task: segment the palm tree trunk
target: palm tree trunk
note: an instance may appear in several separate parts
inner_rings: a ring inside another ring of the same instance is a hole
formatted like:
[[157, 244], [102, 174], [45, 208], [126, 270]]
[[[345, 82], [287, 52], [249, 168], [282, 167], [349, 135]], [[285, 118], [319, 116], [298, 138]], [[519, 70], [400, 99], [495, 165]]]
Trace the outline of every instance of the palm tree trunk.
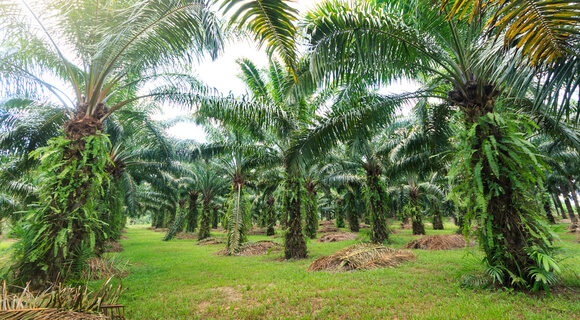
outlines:
[[[572, 181], [572, 179], [568, 178], [568, 182], [570, 190], [570, 192], [574, 201], [577, 211], [577, 212], [580, 216], [580, 203], [577, 196], [576, 190]], [[576, 221], [577, 223], [577, 220]]]
[[380, 180], [381, 169], [376, 165], [369, 165], [367, 168], [367, 212], [370, 218], [371, 226], [371, 242], [381, 244], [388, 240], [389, 234], [387, 226], [386, 215], [387, 194]]
[[301, 214], [301, 184], [298, 175], [287, 171], [287, 177], [286, 186], [288, 194], [286, 196], [286, 210], [288, 214], [288, 228], [285, 239], [285, 255], [286, 259], [297, 259], [306, 258], [307, 254], [307, 250], [306, 243], [303, 236], [301, 223], [302, 219]]
[[339, 199], [341, 198], [337, 199], [336, 218], [336, 224], [337, 228], [346, 228], [344, 214], [343, 199]]
[[185, 199], [179, 199], [179, 204], [177, 216], [174, 222], [171, 226], [164, 238], [163, 237], [162, 241], [167, 241], [172, 240], [177, 233], [182, 231], [182, 227], [185, 220], [185, 218], [186, 214], [184, 209], [185, 205]]
[[193, 233], [197, 227], [198, 213], [197, 205], [198, 193], [194, 191], [192, 191], [189, 195], [189, 211], [187, 221], [187, 227], [186, 231], [188, 232], [192, 232]]
[[561, 212], [561, 215], [562, 219], [567, 219], [568, 217], [560, 199], [559, 196], [561, 194], [556, 186], [554, 186], [554, 193], [552, 193], [555, 205], [559, 207]]
[[202, 240], [210, 237], [211, 212], [210, 201], [209, 199], [204, 199], [203, 204], [200, 227], [199, 231], [198, 240]]
[[418, 192], [415, 188], [410, 191], [410, 202], [412, 214], [411, 216], [412, 220], [412, 231], [413, 235], [426, 235], [425, 229], [422, 218], [424, 217], [421, 211], [421, 208], [418, 202], [419, 201], [418, 196]]
[[350, 230], [353, 232], [359, 232], [360, 230], [360, 226], [358, 218], [356, 202], [356, 198], [352, 192], [347, 192], [346, 198], [347, 218]]
[[218, 227], [219, 220], [218, 213], [218, 206], [216, 205], [214, 205], [212, 209], [212, 229], [217, 229]]
[[550, 224], [554, 224], [556, 223], [553, 215], [552, 214], [550, 204], [548, 200], [548, 198], [546, 198], [543, 204], [544, 210], [546, 214], [546, 216]]
[[318, 207], [316, 201], [316, 193], [315, 184], [310, 181], [306, 181], [307, 198], [305, 203], [306, 217], [306, 221], [305, 225], [304, 230], [305, 235], [312, 239], [315, 239], [319, 224], [318, 219]]
[[440, 206], [436, 206], [433, 213], [433, 229], [436, 230], [444, 230], [441, 211], [439, 207]]
[[271, 236], [275, 235], [275, 231], [274, 227], [276, 222], [275, 207], [275, 198], [271, 195], [269, 195], [267, 202], [267, 225], [268, 223], [267, 230], [267, 236]]
[[[554, 196], [552, 192], [547, 191], [547, 192], [550, 196], [550, 198], [551, 200], [554, 205], [554, 207], [556, 211], [556, 215], [558, 215], [562, 216], [562, 214], [559, 207], [555, 202]], [[549, 200], [548, 201], [549, 203]]]
[[574, 213], [574, 211], [570, 201], [567, 195], [565, 195], [564, 202], [568, 211], [570, 218], [572, 223], [577, 223], [578, 221], [576, 216]]

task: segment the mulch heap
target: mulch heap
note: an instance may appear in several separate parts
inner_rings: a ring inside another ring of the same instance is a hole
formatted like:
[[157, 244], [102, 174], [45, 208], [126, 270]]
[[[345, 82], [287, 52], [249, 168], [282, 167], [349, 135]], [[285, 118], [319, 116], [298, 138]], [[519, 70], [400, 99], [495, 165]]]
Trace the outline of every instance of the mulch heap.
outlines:
[[[261, 240], [263, 241], [247, 242], [241, 245], [240, 251], [234, 254], [236, 256], [253, 256], [269, 254], [269, 253], [282, 251], [285, 248], [277, 242], [268, 240]], [[227, 249], [224, 249], [217, 252], [216, 255], [227, 255]]]
[[340, 229], [333, 226], [324, 226], [317, 231], [320, 233], [328, 233], [337, 232], [341, 232], [341, 230]]
[[198, 235], [196, 233], [186, 232], [179, 232], [176, 236], [177, 239], [187, 240], [191, 240], [198, 239]]
[[105, 252], [109, 253], [114, 252], [112, 253], [116, 253], [124, 251], [124, 249], [120, 243], [115, 241], [108, 241], [106, 242], [105, 243]]
[[322, 220], [324, 221], [319, 221], [319, 226], [334, 226], [335, 224], [333, 220]]
[[266, 235], [267, 233], [267, 229], [265, 228], [261, 228], [263, 229], [258, 229], [249, 231], [248, 234], [249, 235]]
[[465, 241], [463, 236], [454, 234], [455, 235], [436, 235], [424, 236], [417, 240], [412, 241], [406, 244], [403, 248], [408, 249], [437, 250], [446, 250], [458, 248], [463, 248], [466, 246]]
[[329, 256], [325, 256], [314, 260], [306, 271], [325, 271], [342, 272], [346, 271], [370, 269], [396, 267], [405, 262], [414, 260], [416, 256], [412, 251], [404, 250], [397, 250], [380, 245], [367, 243], [358, 243], [340, 250]]
[[322, 243], [335, 242], [351, 240], [355, 240], [357, 237], [357, 235], [353, 233], [349, 232], [334, 232], [332, 233], [328, 233], [321, 236], [317, 241], [317, 242]]
[[203, 239], [198, 241], [197, 245], [213, 245], [222, 244], [226, 242], [226, 241], [225, 237], [219, 237], [217, 238], [211, 237], [209, 238]]

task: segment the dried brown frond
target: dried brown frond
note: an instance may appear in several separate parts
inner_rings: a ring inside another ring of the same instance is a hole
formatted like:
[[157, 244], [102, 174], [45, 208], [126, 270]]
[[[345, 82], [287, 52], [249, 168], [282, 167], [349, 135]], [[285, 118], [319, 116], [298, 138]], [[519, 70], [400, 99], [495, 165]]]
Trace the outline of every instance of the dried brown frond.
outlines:
[[335, 224], [333, 220], [326, 220], [322, 221], [319, 221], [319, 226], [334, 226]]
[[[283, 250], [283, 246], [278, 243], [274, 241], [268, 240], [261, 240], [263, 241], [249, 242], [243, 243], [240, 248], [239, 252], [233, 255], [240, 256], [250, 256], [263, 255], [268, 254], [272, 252], [279, 252]], [[216, 255], [227, 255], [227, 250], [223, 249], [216, 253]]]
[[203, 239], [198, 241], [197, 245], [211, 245], [222, 244], [226, 242], [225, 237], [221, 237], [215, 238], [216, 237], [211, 237], [209, 238]]
[[105, 252], [109, 252], [109, 253], [113, 252], [116, 253], [124, 251], [124, 249], [122, 245], [118, 242], [113, 241], [109, 241], [105, 243]]
[[310, 271], [337, 271], [335, 272], [345, 271], [394, 267], [398, 266], [404, 262], [410, 261], [415, 259], [415, 253], [405, 250], [397, 250], [380, 245], [365, 243], [359, 243], [340, 250], [329, 256], [322, 257], [317, 259], [311, 263], [307, 270]]
[[401, 227], [400, 229], [405, 230], [411, 230], [412, 228], [412, 224], [408, 223], [409, 224], [403, 224], [402, 222]]
[[4, 282], [2, 286], [2, 293], [0, 297], [0, 319], [102, 319], [106, 319], [102, 314], [100, 308], [105, 305], [112, 305], [117, 303], [121, 294], [125, 290], [120, 286], [114, 286], [108, 282], [112, 279], [108, 279], [98, 290], [90, 290], [86, 287], [65, 287], [61, 284], [53, 286], [43, 292], [38, 293], [30, 292], [28, 285], [24, 288], [17, 288], [16, 293], [9, 293], [7, 284]]
[[0, 311], [0, 319], [13, 320], [27, 319], [42, 320], [90, 320], [111, 319], [103, 315], [74, 312], [62, 311], [58, 309], [25, 309], [27, 310], [22, 310]]
[[325, 226], [327, 227], [320, 228], [317, 232], [324, 233], [340, 232], [342, 231], [338, 228], [331, 226]]
[[198, 239], [198, 235], [194, 233], [188, 232], [179, 232], [176, 236], [177, 239], [188, 240], [193, 240]]
[[447, 250], [457, 248], [465, 248], [465, 241], [463, 235], [452, 234], [454, 235], [438, 235], [424, 236], [417, 240], [412, 241], [408, 243], [403, 247], [406, 249], [412, 249], [435, 250]]
[[351, 240], [355, 240], [357, 237], [357, 235], [353, 233], [349, 232], [338, 232], [334, 233], [328, 233], [323, 235], [319, 238], [317, 242], [321, 243], [330, 242], [335, 242]]
[[370, 226], [364, 223], [360, 223], [359, 226], [360, 229], [369, 229], [370, 227]]
[[86, 261], [88, 268], [89, 278], [92, 280], [104, 279], [108, 278], [117, 277], [121, 278], [126, 276], [128, 274], [127, 267], [129, 265], [129, 261], [126, 259], [121, 259], [118, 255], [113, 255], [108, 257], [97, 257], [91, 258]]
[[267, 232], [266, 228], [262, 228], [264, 229], [251, 230], [253, 231], [248, 232], [248, 235], [266, 235]]

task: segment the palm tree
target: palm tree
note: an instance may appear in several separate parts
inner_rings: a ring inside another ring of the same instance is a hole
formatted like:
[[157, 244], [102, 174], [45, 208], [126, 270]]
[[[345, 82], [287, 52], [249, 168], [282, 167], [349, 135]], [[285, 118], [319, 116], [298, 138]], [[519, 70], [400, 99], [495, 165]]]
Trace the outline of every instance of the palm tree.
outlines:
[[[275, 148], [281, 152], [285, 174], [285, 189], [286, 193], [284, 206], [288, 215], [288, 230], [285, 241], [285, 258], [306, 258], [306, 244], [303, 237], [301, 222], [302, 218], [302, 197], [303, 173], [306, 167], [317, 157], [337, 144], [340, 140], [351, 136], [368, 134], [368, 127], [359, 127], [354, 119], [359, 119], [364, 122], [376, 117], [392, 113], [396, 105], [386, 98], [378, 99], [368, 99], [365, 104], [338, 106], [321, 116], [315, 113], [335, 91], [331, 90], [323, 91], [318, 95], [312, 95], [314, 90], [308, 64], [302, 63], [294, 75], [282, 69], [274, 60], [266, 71], [259, 71], [249, 60], [241, 60], [242, 76], [248, 87], [249, 93], [247, 97], [239, 98], [208, 94], [197, 96], [198, 116], [219, 120], [234, 126], [244, 127], [252, 132], [270, 132], [274, 137]], [[298, 82], [293, 81], [296, 75]]]
[[[328, 1], [309, 14], [306, 29], [310, 32], [309, 41], [313, 73], [321, 79], [344, 80], [364, 78], [372, 82], [387, 83], [401, 76], [428, 79], [424, 95], [443, 100], [447, 106], [459, 111], [456, 120], [459, 144], [450, 176], [458, 183], [453, 192], [456, 203], [467, 209], [466, 220], [477, 219], [482, 226], [493, 220], [491, 228], [479, 232], [480, 242], [486, 253], [487, 264], [502, 270], [495, 280], [505, 284], [520, 285], [524, 282], [545, 285], [547, 281], [530, 273], [530, 267], [537, 265], [537, 254], [528, 252], [531, 247], [547, 254], [552, 246], [546, 239], [550, 232], [537, 216], [535, 205], [529, 196], [542, 172], [542, 166], [533, 148], [518, 131], [522, 127], [533, 126], [525, 119], [516, 120], [500, 112], [514, 105], [522, 107], [501, 80], [520, 77], [520, 89], [531, 76], [538, 76], [532, 69], [514, 69], [512, 56], [499, 54], [503, 48], [482, 33], [482, 22], [469, 25], [466, 21], [449, 20], [426, 7], [411, 1], [383, 5], [370, 2], [358, 3], [354, 6], [336, 1]], [[546, 265], [541, 272], [548, 273], [554, 269], [552, 265]], [[520, 203], [514, 199], [529, 199]]]

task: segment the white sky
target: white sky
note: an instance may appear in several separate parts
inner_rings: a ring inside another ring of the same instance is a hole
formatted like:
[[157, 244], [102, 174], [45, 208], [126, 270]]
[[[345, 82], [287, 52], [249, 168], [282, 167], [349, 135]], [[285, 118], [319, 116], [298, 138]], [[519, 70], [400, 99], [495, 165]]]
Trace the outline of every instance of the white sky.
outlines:
[[[209, 58], [201, 62], [196, 71], [199, 78], [211, 87], [217, 88], [220, 92], [225, 93], [231, 92], [235, 95], [240, 95], [245, 93], [245, 88], [242, 81], [236, 75], [241, 71], [235, 61], [240, 58], [248, 58], [254, 62], [259, 68], [266, 66], [268, 61], [264, 48], [258, 50], [253, 42], [249, 40], [245, 40], [227, 45], [223, 55], [214, 61]], [[168, 134], [177, 138], [184, 139], [193, 139], [201, 142], [205, 142], [205, 135], [202, 128], [190, 123], [180, 123], [168, 129]], [[415, 90], [418, 87], [408, 82], [402, 82], [399, 84], [393, 85], [382, 91], [393, 93], [398, 93]], [[165, 107], [162, 114], [155, 117], [155, 119], [168, 119], [177, 116], [189, 114], [187, 111], [169, 107]], [[319, 0], [297, 0], [294, 5], [302, 13], [311, 8]]]

